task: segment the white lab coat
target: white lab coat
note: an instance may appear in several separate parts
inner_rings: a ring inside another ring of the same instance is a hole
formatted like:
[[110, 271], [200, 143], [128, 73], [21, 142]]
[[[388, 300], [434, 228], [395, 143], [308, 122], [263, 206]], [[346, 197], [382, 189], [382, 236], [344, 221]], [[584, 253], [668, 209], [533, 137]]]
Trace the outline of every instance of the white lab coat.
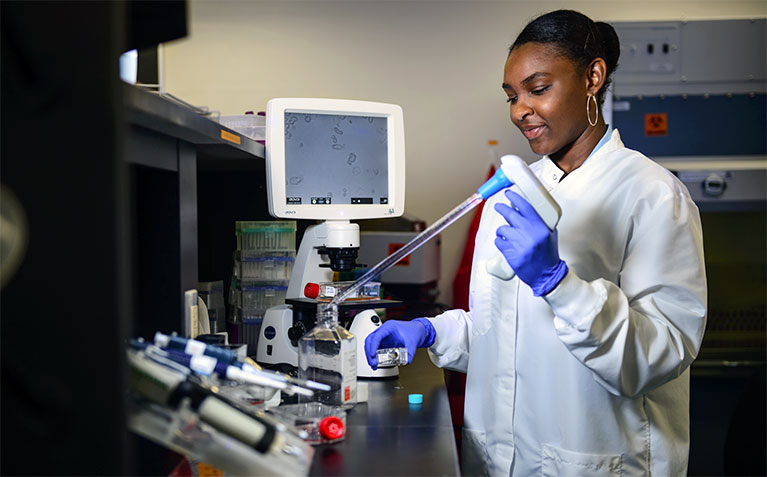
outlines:
[[607, 142], [579, 167], [559, 182], [563, 173], [547, 156], [530, 166], [563, 209], [558, 229], [559, 251], [570, 271], [559, 285], [545, 297], [535, 297], [530, 288], [516, 277], [506, 282], [488, 274], [484, 264], [496, 255], [495, 230], [506, 222], [492, 207], [506, 198], [501, 192], [490, 198], [484, 208], [476, 239], [470, 289], [470, 312], [452, 310], [430, 319], [436, 330], [436, 341], [428, 351], [436, 366], [467, 372], [463, 446], [463, 470], [464, 474], [571, 476], [636, 475], [676, 476], [686, 474], [689, 443], [689, 366], [698, 352], [705, 328], [706, 288], [700, 217], [684, 185], [667, 171], [638, 152], [625, 148], [616, 129]]

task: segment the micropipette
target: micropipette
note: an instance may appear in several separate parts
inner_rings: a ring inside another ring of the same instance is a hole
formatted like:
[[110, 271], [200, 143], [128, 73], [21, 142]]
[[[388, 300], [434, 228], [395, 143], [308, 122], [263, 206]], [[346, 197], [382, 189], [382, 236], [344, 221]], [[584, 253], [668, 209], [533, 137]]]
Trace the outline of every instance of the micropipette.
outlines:
[[[259, 377], [294, 387], [307, 388], [323, 391], [327, 391], [331, 388], [326, 384], [292, 377], [274, 372], [270, 372], [256, 368], [245, 362], [241, 361], [235, 352], [195, 340], [175, 335], [166, 335], [157, 331], [154, 337], [154, 342], [156, 346], [185, 353], [192, 356], [207, 356], [215, 359], [220, 363], [238, 368], [245, 374]], [[231, 371], [232, 375], [238, 374], [236, 371]]]
[[[287, 383], [284, 379], [278, 379], [273, 375], [265, 373], [252, 373], [248, 370], [239, 368], [203, 354], [191, 355], [179, 350], [167, 349], [162, 349], [143, 341], [131, 340], [130, 344], [133, 349], [145, 351], [148, 355], [157, 354], [161, 357], [179, 364], [199, 375], [209, 376], [215, 373], [222, 378], [247, 384], [252, 384], [281, 390], [289, 394], [299, 394], [312, 397], [313, 391]], [[245, 367], [249, 367], [246, 363]]]
[[242, 367], [236, 363], [241, 363], [237, 354], [233, 351], [218, 347], [214, 345], [209, 345], [200, 341], [179, 336], [174, 334], [168, 335], [158, 332], [154, 334], [154, 343], [157, 347], [178, 350], [194, 356], [199, 355], [204, 355], [209, 356], [225, 363]]

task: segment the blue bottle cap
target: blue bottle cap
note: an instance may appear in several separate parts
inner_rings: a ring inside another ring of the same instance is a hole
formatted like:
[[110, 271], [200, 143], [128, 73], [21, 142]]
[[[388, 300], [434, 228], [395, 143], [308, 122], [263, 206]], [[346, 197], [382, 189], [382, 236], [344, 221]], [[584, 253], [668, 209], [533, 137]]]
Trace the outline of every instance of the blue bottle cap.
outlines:
[[408, 402], [411, 404], [422, 404], [423, 402], [423, 395], [421, 394], [409, 394], [408, 397]]

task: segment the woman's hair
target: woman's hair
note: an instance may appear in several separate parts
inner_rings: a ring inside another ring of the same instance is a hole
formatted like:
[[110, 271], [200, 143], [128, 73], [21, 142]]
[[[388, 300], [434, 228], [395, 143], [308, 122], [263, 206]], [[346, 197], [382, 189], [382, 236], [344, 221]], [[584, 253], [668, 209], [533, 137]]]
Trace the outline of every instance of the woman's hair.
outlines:
[[516, 48], [526, 43], [533, 42], [555, 46], [559, 52], [570, 60], [579, 68], [583, 70], [596, 58], [602, 58], [606, 63], [607, 67], [605, 83], [597, 94], [598, 99], [601, 105], [611, 77], [617, 66], [620, 53], [619, 40], [617, 34], [612, 26], [603, 22], [594, 22], [588, 17], [578, 12], [570, 10], [557, 10], [538, 17], [528, 23], [511, 46], [509, 50], [509, 55]]

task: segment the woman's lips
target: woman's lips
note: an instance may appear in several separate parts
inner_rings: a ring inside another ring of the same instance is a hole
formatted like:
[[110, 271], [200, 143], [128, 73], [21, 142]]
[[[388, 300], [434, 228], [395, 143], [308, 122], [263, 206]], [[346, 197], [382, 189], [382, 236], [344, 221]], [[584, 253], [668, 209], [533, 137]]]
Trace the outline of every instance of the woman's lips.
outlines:
[[543, 125], [539, 126], [527, 128], [522, 131], [524, 135], [528, 140], [532, 140], [536, 138], [541, 135], [545, 127], [546, 126]]

